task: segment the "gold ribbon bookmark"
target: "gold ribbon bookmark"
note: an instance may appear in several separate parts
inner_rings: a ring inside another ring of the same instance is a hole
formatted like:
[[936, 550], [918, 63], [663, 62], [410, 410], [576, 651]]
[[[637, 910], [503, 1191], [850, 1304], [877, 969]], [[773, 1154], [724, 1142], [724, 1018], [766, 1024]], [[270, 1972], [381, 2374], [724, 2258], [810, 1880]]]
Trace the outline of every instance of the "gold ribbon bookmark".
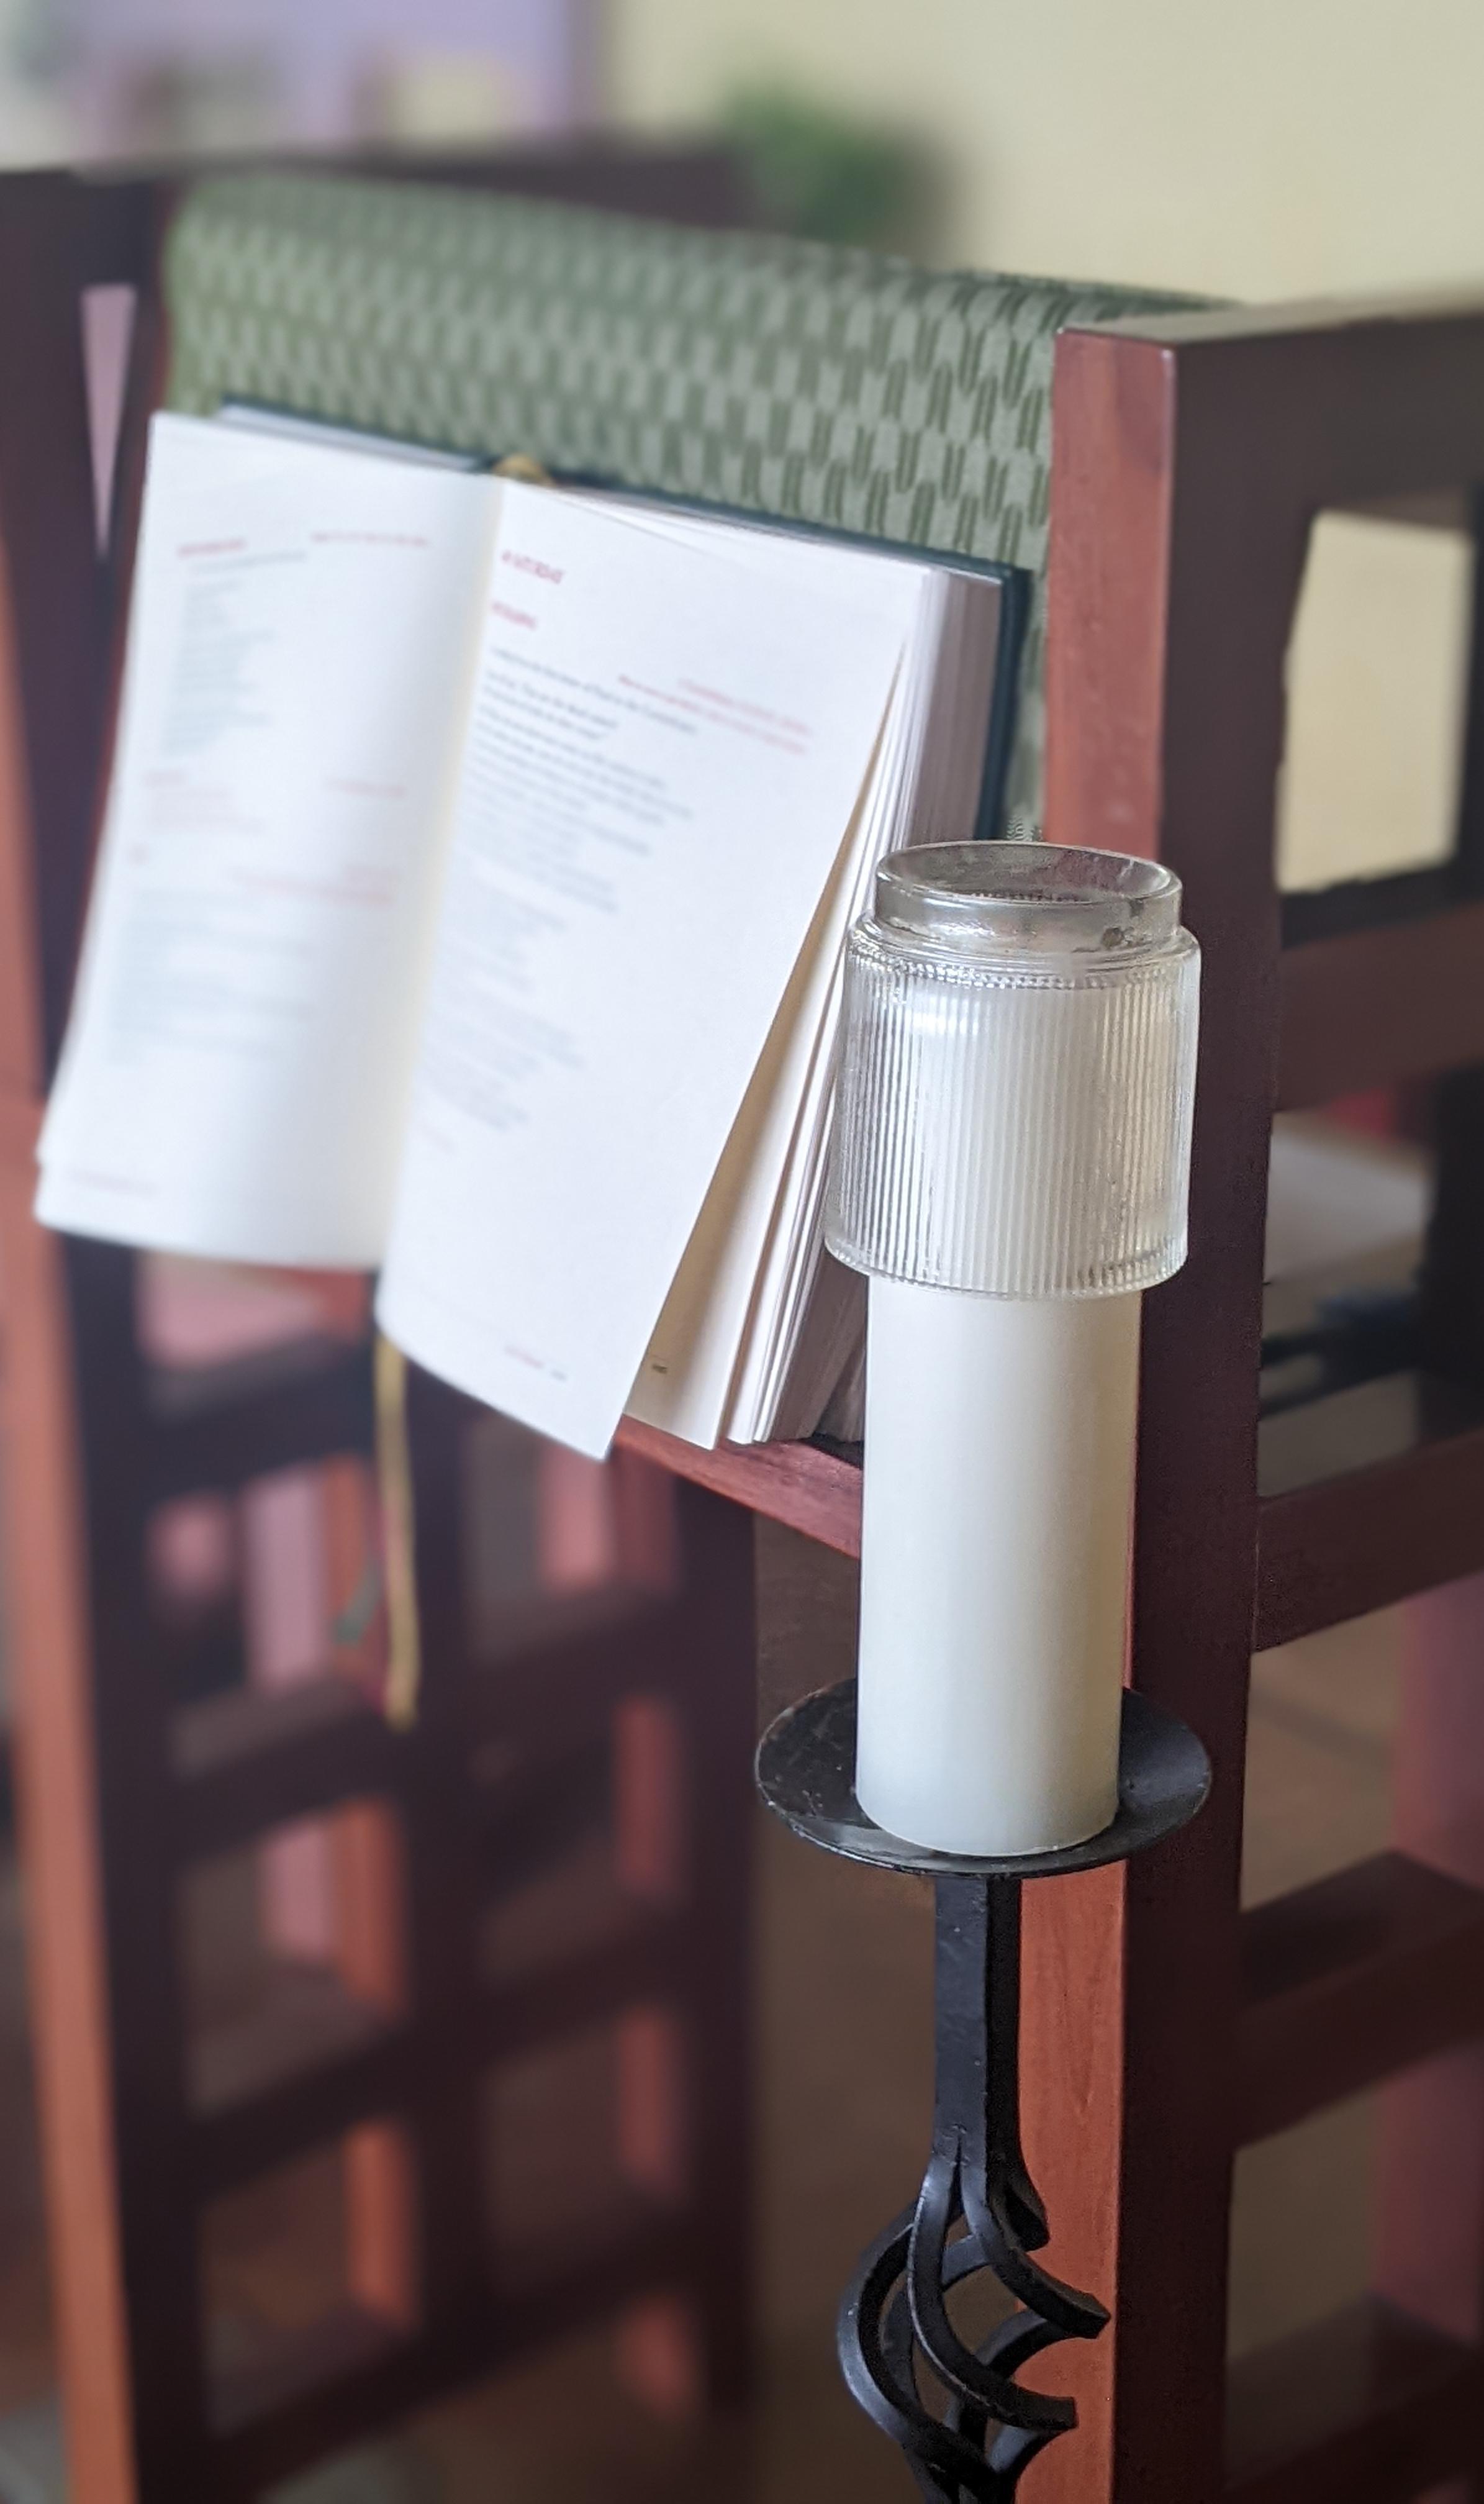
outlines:
[[496, 477], [511, 479], [521, 483], [549, 487], [555, 483], [548, 470], [533, 457], [522, 453], [512, 453], [493, 465], [492, 473]]
[[421, 1645], [416, 1584], [415, 1523], [406, 1416], [406, 1360], [401, 1352], [377, 1330], [373, 1342], [375, 1430], [388, 1640], [384, 1711], [393, 1727], [407, 1728], [416, 1721], [421, 1681]]

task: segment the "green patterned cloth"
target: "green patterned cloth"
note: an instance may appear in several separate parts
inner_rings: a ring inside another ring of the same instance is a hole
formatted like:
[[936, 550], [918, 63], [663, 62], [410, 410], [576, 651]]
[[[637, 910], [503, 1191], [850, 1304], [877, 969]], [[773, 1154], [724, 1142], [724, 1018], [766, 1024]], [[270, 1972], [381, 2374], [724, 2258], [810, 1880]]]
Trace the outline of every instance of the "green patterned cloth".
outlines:
[[173, 342], [170, 404], [206, 414], [230, 393], [489, 453], [529, 452], [552, 466], [1024, 566], [1038, 574], [1009, 792], [1012, 817], [1039, 816], [1052, 342], [1057, 330], [1190, 300], [1106, 286], [932, 272], [860, 252], [746, 233], [718, 233], [440, 187], [271, 174], [205, 180], [190, 192], [169, 235], [165, 274]]

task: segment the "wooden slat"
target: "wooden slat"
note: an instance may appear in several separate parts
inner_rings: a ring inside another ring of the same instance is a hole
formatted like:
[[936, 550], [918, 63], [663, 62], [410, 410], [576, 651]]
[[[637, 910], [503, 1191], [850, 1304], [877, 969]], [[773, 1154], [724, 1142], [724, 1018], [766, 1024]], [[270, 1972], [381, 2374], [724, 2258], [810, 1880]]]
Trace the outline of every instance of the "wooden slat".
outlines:
[[[1465, 2049], [1402, 2074], [1378, 2097], [1371, 2289], [1440, 2331], [1468, 2344], [1484, 2343], [1484, 2040], [1483, 2036]], [[1429, 1594], [1405, 1608], [1398, 1628], [1398, 1714], [1391, 1765], [1395, 1849], [1410, 1849], [1472, 1887], [1484, 1888], [1484, 1820], [1480, 1816], [1478, 1771], [1484, 1740], [1484, 1578], [1473, 1578]]]
[[267, 2371], [222, 2378], [214, 2392], [213, 2418], [220, 2440], [215, 2448], [223, 2494], [258, 2494], [304, 2467], [375, 2434], [376, 2430], [497, 2366], [488, 2306], [471, 2298], [431, 2337], [398, 2341], [384, 2319], [362, 2307], [338, 2310], [318, 2337], [312, 2327]]
[[388, 2012], [349, 1988], [333, 1967], [310, 1963], [291, 1954], [274, 1960], [249, 2008], [230, 2019], [196, 2030], [189, 2046], [189, 2081], [192, 2111], [206, 2119], [268, 2102], [279, 2089], [311, 2075], [317, 2077], [373, 2048], [381, 2048], [397, 2029]]
[[1394, 1851], [1376, 1857], [1247, 1913], [1243, 1923], [1243, 2006], [1239, 2027], [1238, 2142], [1247, 2143], [1290, 2127], [1313, 2112], [1484, 2032], [1484, 1893]]
[[654, 1915], [616, 1935], [609, 1934], [535, 1972], [497, 1986], [481, 2001], [472, 2033], [478, 2048], [488, 2061], [517, 2059], [558, 2036], [615, 2019], [628, 2007], [674, 1995], [689, 1963], [705, 1952], [682, 1915]]
[[[369, 2038], [259, 2091], [198, 2114], [191, 2127], [191, 2174], [199, 2197], [215, 2197], [369, 2121], [395, 2117], [426, 2100], [431, 2082], [529, 2054], [556, 2038], [613, 2021], [634, 2004], [673, 1997], [685, 1973], [688, 1933], [682, 1915], [650, 1917], [488, 1993], [462, 2013], [452, 2034], [362, 2020]], [[275, 2029], [270, 2012], [266, 2024], [271, 2043]]]
[[[0, 510], [18, 622], [14, 678], [23, 719], [25, 775], [35, 864], [34, 966], [39, 975], [45, 1069], [52, 1069], [65, 1021], [89, 866], [110, 673], [110, 580], [98, 562], [78, 293], [99, 222], [88, 215], [89, 189], [68, 173], [42, 171], [6, 179], [0, 193], [0, 317], [13, 370], [26, 372], [27, 389], [9, 394], [0, 435]], [[138, 283], [146, 266], [151, 220], [148, 187], [140, 184], [129, 198], [112, 194], [112, 251], [94, 263], [104, 281]]]
[[347, 1680], [330, 1674], [272, 1693], [238, 1689], [179, 1713], [173, 1724], [173, 1762], [177, 1779], [175, 1846], [183, 1860], [229, 1851], [270, 1827], [360, 1795], [387, 1791], [399, 1780], [402, 1745], [376, 1705]]
[[709, 1452], [627, 1418], [618, 1430], [618, 1446], [655, 1462], [675, 1476], [728, 1497], [753, 1513], [783, 1523], [821, 1544], [852, 1556], [860, 1553], [861, 1473], [857, 1464], [810, 1443], [724, 1444]]
[[[75, 2491], [105, 2504], [137, 2504], [129, 2452], [128, 2321], [113, 2127], [103, 1916], [108, 1881], [99, 1837], [85, 1547], [67, 1327], [57, 1245], [30, 1217], [31, 1180], [24, 1164], [0, 1165], [0, 1276], [5, 1345], [0, 1372], [0, 1429], [4, 1438], [3, 1558], [8, 1679], [16, 1726], [18, 1802], [25, 1886], [29, 2032], [39, 2111], [57, 2362], [69, 2399], [69, 2474]], [[3, 911], [6, 857], [4, 761], [0, 754], [0, 1049], [22, 999], [11, 977], [9, 941], [19, 937]], [[4, 741], [5, 606], [0, 601], [0, 749]]]
[[[1484, 1399], [1435, 1381], [1414, 1369], [1368, 1376], [1269, 1411], [1260, 1418], [1258, 1445], [1258, 1491], [1260, 1500], [1283, 1497], [1380, 1466], [1408, 1461], [1424, 1444], [1442, 1442], [1484, 1424]], [[1336, 1292], [1344, 1293], [1348, 1281], [1340, 1280]]]
[[611, 1733], [607, 1728], [572, 1746], [526, 1756], [516, 1770], [492, 1783], [476, 1803], [483, 1829], [482, 1868], [486, 1885], [496, 1895], [520, 1889], [580, 1847], [592, 1835], [603, 1835], [611, 1826], [614, 1771]]
[[187, 1704], [212, 1698], [242, 1686], [246, 1676], [244, 1633], [239, 1596], [234, 1591], [198, 1609], [172, 1608], [158, 1617], [155, 1655], [167, 1693]]
[[[751, 1962], [757, 1809], [752, 1778], [758, 1645], [754, 1525], [744, 1512], [693, 1486], [673, 1489], [675, 1526], [689, 1631], [689, 1675], [669, 1697], [683, 1773], [671, 1794], [675, 1815], [668, 1832], [643, 1807], [669, 1751], [664, 1743], [646, 1770], [627, 1749], [628, 1798], [621, 1797], [620, 1862], [632, 1887], [658, 1910], [683, 1895], [689, 1907], [686, 1930], [675, 1942], [675, 1969], [686, 1991], [670, 1995], [673, 2014], [683, 2021], [687, 2045], [676, 2082], [687, 2118], [683, 2141], [672, 2140], [676, 2182], [684, 2181], [705, 2252], [726, 2254], [728, 2264], [700, 2273], [694, 2311], [703, 2385], [713, 2408], [733, 2413], [749, 2403], [758, 2370], [757, 2307], [746, 2295], [756, 2271], [756, 2127], [749, 2122], [745, 2087], [758, 2063], [750, 1992], [727, 1986], [725, 1976]], [[657, 2114], [645, 2115], [643, 2091], [631, 2079], [619, 2115], [654, 2142]]]
[[158, 1421], [150, 1455], [151, 1494], [155, 1501], [240, 1485], [275, 1471], [373, 1448], [373, 1420], [369, 1356], [366, 1346], [347, 1348], [343, 1339], [315, 1336], [224, 1366], [152, 1375], [152, 1408]]
[[1231, 2504], [1408, 2504], [1432, 2486], [1478, 2460], [1484, 2392], [1484, 2356], [1370, 2297], [1317, 2325], [1238, 2361], [1228, 2379], [1228, 2496]]
[[1229, 2166], [1229, 2099], [1246, 1701], [1256, 1552], [1254, 1463], [1277, 914], [1266, 837], [1283, 737], [1281, 665], [1304, 546], [1284, 470], [1294, 434], [1260, 355], [1196, 354], [1071, 330], [1056, 341], [1048, 663], [1047, 824], [1055, 840], [1159, 856], [1184, 882], [1188, 920], [1205, 950], [1188, 1267], [1145, 1303], [1134, 1583], [1134, 1665], [1140, 1687], [1197, 1726], [1214, 1761], [1212, 1799], [1186, 1835], [1133, 1868], [1030, 1893], [1024, 2066], [1032, 2171], [1055, 2222], [1059, 2272], [1118, 2304], [1118, 2340], [1058, 2352], [1057, 2386], [1076, 2393], [1082, 2424], [1030, 2474], [1048, 2504], [1196, 2504], [1220, 2490]]
[[400, 2343], [395, 2326], [367, 2307], [345, 2302], [305, 2330], [264, 2336], [251, 2361], [214, 2379], [212, 2417], [215, 2429], [224, 2434], [282, 2411], [323, 2382], [355, 2382], [365, 2369], [376, 2370], [392, 2358]]
[[[340, 1373], [369, 1384], [370, 1354], [363, 1333], [313, 1326], [291, 1336], [206, 1363], [166, 1364], [150, 1361], [147, 1381], [151, 1414], [169, 1430], [224, 1418], [235, 1432], [259, 1406], [279, 1392], [298, 1390], [306, 1382], [321, 1382], [327, 1374]], [[312, 1288], [318, 1273], [285, 1272], [285, 1278], [299, 1277]]]
[[1388, 876], [1338, 881], [1323, 888], [1286, 892], [1281, 899], [1281, 930], [1284, 949], [1305, 948], [1318, 942], [1438, 916], [1475, 898], [1463, 883], [1459, 860], [1452, 859], [1421, 869], [1407, 870]]
[[456, 2385], [604, 2319], [630, 2301], [682, 2283], [695, 2265], [694, 2234], [683, 2219], [656, 2214], [637, 2229], [626, 2215], [614, 2233], [601, 2219], [577, 2249], [567, 2241], [557, 2268], [499, 2292], [482, 2286], [441, 2324], [437, 2339], [396, 2339], [380, 2316], [348, 2307], [301, 2336], [266, 2367], [223, 2380], [217, 2387], [213, 2417], [226, 2437], [221, 2447], [224, 2492], [257, 2493], [307, 2461], [323, 2457]]
[[575, 1663], [592, 1648], [598, 1657], [608, 1657], [614, 1647], [650, 1641], [667, 1653], [676, 1619], [673, 1593], [641, 1583], [606, 1581], [567, 1589], [539, 1590], [504, 1602], [474, 1656], [478, 1667], [498, 1683], [507, 1670], [523, 1676], [530, 1659], [540, 1657], [543, 1676], [563, 1677], [562, 1658], [569, 1653]]
[[367, 2121], [394, 2116], [411, 2101], [428, 2050], [403, 2028], [393, 2028], [373, 2041], [287, 2079], [249, 2100], [202, 2116], [191, 2130], [190, 2172], [195, 2193], [203, 2200], [220, 2196], [335, 2139]]
[[[1259, 1517], [1259, 1580], [1253, 1645], [1260, 1652], [1384, 1607], [1484, 1569], [1484, 1424], [1428, 1441], [1395, 1458], [1265, 1498]], [[1385, 1386], [1363, 1386], [1367, 1394]]]
[[684, 1620], [673, 1600], [649, 1590], [611, 1585], [565, 1594], [543, 1594], [504, 1615], [498, 1643], [481, 1652], [471, 1700], [474, 1735], [485, 1742], [532, 1740], [546, 1749], [577, 1744], [597, 1728], [619, 1696], [633, 1691], [638, 1680], [668, 1687], [688, 1666]]
[[[1333, 1466], [1344, 1474], [1278, 1489], [1264, 1498], [1260, 1514], [1260, 1586], [1254, 1650], [1264, 1650], [1484, 1568], [1484, 1423], [1450, 1432], [1451, 1416], [1473, 1418], [1478, 1405], [1432, 1384], [1423, 1402], [1433, 1430], [1419, 1425], [1411, 1376], [1366, 1385], [1286, 1415], [1263, 1429], [1264, 1443], [1276, 1447], [1275, 1429], [1317, 1449], [1328, 1423], [1332, 1425]], [[808, 1444], [773, 1444], [705, 1452], [629, 1423], [618, 1440], [694, 1482], [707, 1485], [847, 1555], [859, 1554], [861, 1472], [855, 1463]], [[1353, 1466], [1369, 1429], [1361, 1411], [1406, 1405], [1406, 1421], [1376, 1417], [1373, 1440], [1381, 1446], [1401, 1445], [1367, 1469]]]
[[[1264, 1478], [1281, 1480], [1260, 1506], [1257, 1651], [1290, 1640], [1484, 1568], [1484, 1424], [1474, 1424], [1478, 1404], [1440, 1386], [1397, 1377], [1294, 1410], [1264, 1426]], [[784, 1443], [702, 1451], [630, 1421], [618, 1441], [688, 1479], [720, 1492], [846, 1554], [859, 1555], [861, 1475], [858, 1464], [807, 1443]], [[1266, 1455], [1302, 1438], [1307, 1449], [1300, 1473], [1316, 1482], [1286, 1485]], [[1344, 1475], [1321, 1477], [1317, 1465], [1329, 1427], [1330, 1467]], [[1368, 1469], [1353, 1465], [1368, 1443], [1386, 1454]]]
[[1316, 1106], [1346, 1094], [1425, 1076], [1484, 1060], [1484, 902], [1474, 902], [1443, 914], [1320, 940], [1284, 951], [1280, 964], [1280, 1050], [1277, 1102], [1280, 1110]]

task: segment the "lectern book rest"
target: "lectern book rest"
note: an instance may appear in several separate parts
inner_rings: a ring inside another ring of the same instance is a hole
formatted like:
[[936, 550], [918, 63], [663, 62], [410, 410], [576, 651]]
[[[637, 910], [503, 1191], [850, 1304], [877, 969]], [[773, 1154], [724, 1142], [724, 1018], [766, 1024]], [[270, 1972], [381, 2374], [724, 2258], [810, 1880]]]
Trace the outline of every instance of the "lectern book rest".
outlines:
[[981, 821], [1017, 657], [1022, 583], [1008, 571], [576, 485], [560, 490], [267, 421], [155, 419], [109, 807], [68, 1039], [43, 1135], [39, 1214], [55, 1227], [180, 1253], [254, 1263], [380, 1269], [379, 1324], [419, 1364], [547, 1435], [601, 1454], [626, 1410], [701, 1444], [847, 1428], [862, 1325], [857, 1287], [821, 1250], [820, 1211], [843, 945], [884, 851], [966, 837]]

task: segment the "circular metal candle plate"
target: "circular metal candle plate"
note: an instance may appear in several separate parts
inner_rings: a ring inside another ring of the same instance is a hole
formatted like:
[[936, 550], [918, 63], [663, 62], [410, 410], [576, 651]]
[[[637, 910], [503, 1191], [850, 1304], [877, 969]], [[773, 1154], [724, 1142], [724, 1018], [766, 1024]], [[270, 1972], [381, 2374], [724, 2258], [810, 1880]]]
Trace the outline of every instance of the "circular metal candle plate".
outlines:
[[1082, 1842], [1053, 1851], [988, 1859], [936, 1852], [889, 1834], [867, 1818], [855, 1796], [856, 1688], [850, 1681], [808, 1696], [774, 1722], [762, 1740], [757, 1758], [757, 1782], [766, 1803], [801, 1836], [843, 1857], [883, 1867], [932, 1877], [963, 1876], [1027, 1878], [1064, 1874], [1123, 1860], [1179, 1830], [1196, 1815], [1209, 1793], [1212, 1770], [1205, 1749], [1190, 1727], [1131, 1689], [1123, 1695], [1118, 1815], [1108, 1828]]

